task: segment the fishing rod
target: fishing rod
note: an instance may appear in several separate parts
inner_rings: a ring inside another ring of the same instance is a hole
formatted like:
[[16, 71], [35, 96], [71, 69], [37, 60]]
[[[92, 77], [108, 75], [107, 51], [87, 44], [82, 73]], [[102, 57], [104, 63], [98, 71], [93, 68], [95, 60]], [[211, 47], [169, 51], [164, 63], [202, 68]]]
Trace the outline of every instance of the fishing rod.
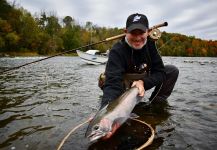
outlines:
[[[38, 60], [23, 64], [23, 65], [18, 66], [7, 69], [0, 72], [0, 76], [1, 75], [7, 72], [18, 69], [25, 66], [39, 62], [45, 60], [58, 56], [60, 56], [67, 53], [75, 51], [79, 49], [90, 47], [92, 46], [106, 42], [107, 42], [117, 39], [124, 37], [127, 34], [125, 33], [118, 35], [108, 38], [105, 39], [98, 42], [93, 43], [85, 45], [80, 47], [65, 51], [65, 52], [58, 53], [54, 55], [43, 58]], [[159, 24], [152, 27], [148, 29], [149, 35], [150, 37], [154, 39], [158, 39], [160, 36], [159, 37], [159, 32], [157, 28], [165, 26], [166, 26], [169, 24], [166, 22]]]

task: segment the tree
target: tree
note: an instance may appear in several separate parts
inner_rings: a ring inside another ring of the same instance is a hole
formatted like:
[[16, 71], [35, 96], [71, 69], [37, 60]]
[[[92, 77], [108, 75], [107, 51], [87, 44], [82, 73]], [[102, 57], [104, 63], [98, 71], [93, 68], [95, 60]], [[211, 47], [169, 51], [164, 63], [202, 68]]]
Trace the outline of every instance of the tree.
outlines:
[[61, 27], [59, 23], [58, 22], [58, 18], [55, 16], [49, 16], [51, 17], [47, 17], [47, 24], [45, 28], [46, 32], [52, 36], [58, 34], [59, 30], [60, 32]]
[[0, 0], [0, 18], [5, 19], [8, 17], [9, 12], [13, 11], [12, 10], [12, 6], [9, 5], [6, 0]]
[[8, 33], [5, 37], [5, 41], [6, 47], [9, 49], [7, 50], [13, 51], [11, 50], [16, 50], [18, 48], [18, 44], [20, 37], [14, 32], [10, 32], [12, 33]]
[[1, 35], [0, 37], [0, 52], [3, 51], [4, 51], [5, 47], [5, 41], [3, 37]]
[[41, 12], [40, 17], [36, 17], [35, 20], [39, 27], [40, 28], [43, 30], [45, 30], [45, 28], [47, 24], [47, 20], [48, 20], [45, 12]]
[[0, 17], [0, 34], [3, 35], [12, 31], [12, 28], [10, 24], [9, 24], [7, 20], [2, 20]]
[[91, 32], [93, 25], [93, 23], [89, 21], [87, 21], [85, 25], [85, 28], [86, 30]]
[[71, 28], [66, 28], [62, 29], [62, 32], [61, 37], [63, 40], [64, 49], [69, 50], [80, 46], [81, 44], [81, 34], [80, 30], [81, 31], [79, 26], [75, 26]]
[[65, 25], [65, 27], [70, 28], [74, 25], [74, 18], [73, 20], [71, 16], [66, 16], [63, 20], [63, 21]]
[[[32, 17], [30, 13], [23, 9], [22, 11], [22, 15], [20, 17], [20, 23], [22, 24], [22, 28], [20, 30], [20, 37], [21, 35], [20, 43], [20, 47], [23, 49], [30, 49], [28, 50], [33, 49], [31, 50], [37, 49], [38, 45], [39, 46], [37, 42], [39, 34], [38, 36], [38, 34], [40, 31], [39, 27], [37, 26], [36, 22], [33, 17]], [[31, 30], [31, 34], [30, 32]]]

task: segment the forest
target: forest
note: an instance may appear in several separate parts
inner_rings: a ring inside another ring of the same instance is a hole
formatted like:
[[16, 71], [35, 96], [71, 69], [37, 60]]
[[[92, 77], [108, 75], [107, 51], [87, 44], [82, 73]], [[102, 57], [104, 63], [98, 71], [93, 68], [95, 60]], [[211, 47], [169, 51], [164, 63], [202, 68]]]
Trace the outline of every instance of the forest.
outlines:
[[[66, 16], [62, 18], [57, 17], [54, 12], [47, 12], [43, 11], [33, 15], [22, 7], [18, 7], [14, 4], [10, 4], [5, 0], [1, 0], [0, 3], [0, 56], [28, 56], [51, 55], [73, 49], [81, 46], [100, 41], [113, 36], [118, 35], [123, 33], [123, 29], [115, 27], [114, 28], [102, 27], [96, 25], [92, 22], [88, 21], [83, 24], [79, 24], [76, 18], [70, 16]], [[204, 40], [197, 38], [194, 36], [188, 36], [176, 33], [170, 33], [162, 32], [162, 36], [156, 43], [162, 56], [175, 56], [208, 57], [217, 57], [217, 40]], [[97, 49], [103, 52], [111, 48], [115, 41], [105, 43], [96, 45], [92, 47], [88, 47], [87, 49], [81, 49], [85, 51], [88, 49]]]

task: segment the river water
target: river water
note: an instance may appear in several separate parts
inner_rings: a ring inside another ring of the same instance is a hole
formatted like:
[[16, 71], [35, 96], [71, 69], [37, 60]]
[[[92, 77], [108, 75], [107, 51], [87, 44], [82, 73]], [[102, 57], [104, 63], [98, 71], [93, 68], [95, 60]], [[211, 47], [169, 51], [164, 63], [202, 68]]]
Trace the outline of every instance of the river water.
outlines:
[[[91, 65], [87, 65], [77, 57], [57, 57], [35, 64], [33, 64], [6, 74], [0, 75], [0, 149], [7, 150], [12, 150], [16, 149], [21, 150], [29, 149], [34, 150], [41, 150], [45, 149], [50, 150], [56, 149], [61, 141], [72, 128], [85, 121], [97, 111], [102, 93], [102, 92], [97, 86], [97, 79], [99, 74], [104, 71], [105, 66], [101, 65], [95, 66]], [[155, 138], [152, 144], [147, 149], [153, 150], [154, 149], [192, 149], [211, 150], [216, 149], [217, 145], [217, 58], [166, 57], [162, 57], [165, 64], [172, 64], [177, 66], [180, 70], [180, 74], [174, 90], [168, 101], [169, 105], [162, 109], [150, 108], [139, 112], [140, 119], [145, 121], [150, 124], [155, 130]], [[69, 137], [63, 146], [63, 149], [90, 149], [90, 146], [84, 136], [84, 134], [87, 124]], [[39, 57], [20, 57], [16, 58], [0, 58], [0, 70], [16, 66], [39, 59]], [[114, 149], [111, 147], [105, 147], [105, 149]]]

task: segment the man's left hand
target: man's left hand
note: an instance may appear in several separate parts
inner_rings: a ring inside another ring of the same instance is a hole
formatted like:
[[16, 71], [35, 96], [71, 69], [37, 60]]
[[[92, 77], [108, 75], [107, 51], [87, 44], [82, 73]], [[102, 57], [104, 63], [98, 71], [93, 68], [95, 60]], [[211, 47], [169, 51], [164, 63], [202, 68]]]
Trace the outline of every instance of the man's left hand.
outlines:
[[112, 127], [112, 128], [111, 132], [110, 132], [101, 139], [106, 140], [110, 138], [116, 131], [120, 126], [120, 124], [119, 123], [115, 123]]

